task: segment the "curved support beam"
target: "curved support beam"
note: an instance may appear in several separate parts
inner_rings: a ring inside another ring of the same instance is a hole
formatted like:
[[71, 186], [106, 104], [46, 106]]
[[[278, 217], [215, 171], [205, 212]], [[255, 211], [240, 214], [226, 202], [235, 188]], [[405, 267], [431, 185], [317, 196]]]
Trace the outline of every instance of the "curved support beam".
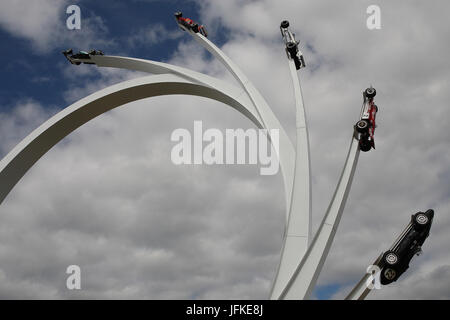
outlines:
[[329, 251], [340, 221], [350, 189], [359, 156], [359, 141], [353, 136], [344, 167], [336, 189], [325, 216], [311, 244], [293, 276], [279, 298], [282, 299], [308, 299], [315, 285]]
[[306, 115], [300, 83], [296, 67], [294, 61], [290, 59], [289, 64], [290, 72], [294, 90], [296, 113], [296, 142], [295, 165], [292, 196], [291, 195], [289, 217], [285, 232], [280, 262], [270, 295], [270, 299], [277, 299], [291, 278], [302, 259], [308, 247], [311, 234], [311, 221], [312, 217], [311, 202], [311, 184], [310, 179], [311, 175], [309, 149], [309, 142]]
[[[245, 90], [236, 87], [213, 77], [187, 69], [164, 63], [141, 59], [113, 56], [92, 56], [91, 59], [100, 67], [112, 67], [151, 73], [158, 74], [164, 74], [169, 73], [177, 75], [195, 83], [206, 85], [225, 92], [235, 92], [240, 97], [246, 96], [249, 101], [247, 109], [252, 111], [252, 115], [262, 123], [262, 127], [269, 130], [274, 129], [279, 129], [279, 158], [286, 194], [286, 219], [288, 219], [288, 210], [289, 210], [292, 187], [295, 152], [294, 148], [284, 129], [257, 90], [250, 88], [251, 92], [256, 92], [251, 95]], [[204, 37], [195, 33], [191, 33], [194, 37], [198, 36], [206, 40], [205, 45], [211, 50], [217, 54], [224, 56], [218, 48]], [[252, 86], [246, 83], [245, 87]], [[241, 77], [246, 79], [243, 73]], [[255, 99], [250, 98], [256, 95]], [[245, 83], [249, 81], [244, 79]], [[225, 57], [230, 63], [232, 62]]]
[[[116, 56], [92, 56], [91, 58], [98, 67], [107, 67], [124, 69], [155, 74], [173, 74], [190, 82], [209, 87], [215, 90], [220, 91], [227, 95], [232, 96], [237, 99], [245, 100], [246, 117], [252, 117], [258, 120], [258, 124], [262, 122], [256, 109], [243, 90], [231, 85], [226, 82], [210, 76], [177, 66], [149, 60]], [[290, 152], [294, 153], [293, 147]]]
[[[284, 172], [292, 174], [289, 178], [285, 178], [286, 214], [287, 219], [285, 228], [282, 251], [280, 261], [270, 294], [270, 299], [277, 299], [285, 288], [308, 248], [311, 230], [311, 218], [312, 214], [311, 207], [310, 165], [309, 150], [309, 143], [304, 106], [303, 99], [294, 61], [289, 60], [292, 81], [293, 81], [296, 106], [296, 151], [293, 157], [289, 157], [282, 151], [289, 148], [288, 137], [283, 137], [286, 143], [280, 143], [280, 163]], [[194, 38], [198, 42], [220, 61], [221, 61], [248, 94], [259, 114], [264, 124], [281, 128], [281, 125], [262, 96], [237, 66], [223, 52], [204, 36], [198, 33], [189, 32]]]
[[289, 216], [290, 200], [292, 196], [292, 191], [295, 161], [295, 152], [291, 153], [289, 150], [293, 149], [292, 143], [280, 123], [267, 103], [258, 90], [253, 85], [245, 75], [233, 61], [224, 54], [221, 50], [205, 37], [199, 33], [195, 33], [189, 30], [190, 35], [221, 62], [230, 72], [233, 76], [243, 88], [254, 105], [260, 117], [265, 128], [278, 128], [280, 135], [279, 147], [280, 151], [279, 157], [280, 165], [284, 174], [284, 178], [285, 198], [287, 206], [286, 209], [286, 221], [289, 221]]
[[16, 184], [37, 161], [58, 142], [79, 127], [94, 118], [112, 109], [127, 103], [150, 97], [166, 95], [181, 94], [193, 95], [217, 100], [234, 108], [252, 121], [259, 128], [263, 127], [254, 109], [248, 108], [249, 102], [245, 95], [239, 95], [239, 91], [225, 93], [219, 90], [207, 86], [194, 83], [174, 75], [155, 75], [127, 81], [109, 87], [94, 93], [76, 102], [52, 117], [25, 138], [0, 161], [0, 205]]

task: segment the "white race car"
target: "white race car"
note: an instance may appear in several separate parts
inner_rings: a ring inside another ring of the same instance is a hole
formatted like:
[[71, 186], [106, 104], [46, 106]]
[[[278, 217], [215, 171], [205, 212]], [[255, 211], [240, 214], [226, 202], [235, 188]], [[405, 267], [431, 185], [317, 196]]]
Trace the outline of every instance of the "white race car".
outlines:
[[291, 33], [292, 32], [288, 29], [289, 25], [289, 21], [285, 20], [281, 22], [280, 29], [282, 36], [286, 46], [286, 53], [289, 59], [293, 59], [297, 70], [306, 66], [305, 63], [302, 52], [299, 50], [298, 46], [300, 42], [295, 40], [295, 34]]

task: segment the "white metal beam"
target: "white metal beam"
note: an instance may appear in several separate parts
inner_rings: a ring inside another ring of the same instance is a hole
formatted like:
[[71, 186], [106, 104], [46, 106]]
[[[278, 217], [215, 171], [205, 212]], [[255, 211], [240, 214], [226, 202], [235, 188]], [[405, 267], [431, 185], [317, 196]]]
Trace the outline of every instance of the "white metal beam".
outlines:
[[296, 118], [296, 142], [295, 165], [293, 184], [293, 189], [289, 209], [289, 216], [284, 235], [283, 244], [279, 266], [275, 277], [270, 295], [270, 299], [278, 299], [291, 278], [302, 259], [308, 247], [311, 234], [311, 221], [312, 217], [311, 202], [311, 174], [309, 150], [309, 143], [306, 114], [303, 99], [298, 73], [293, 60], [289, 59], [289, 67], [294, 91]]
[[154, 75], [123, 82], [96, 92], [78, 101], [56, 114], [26, 137], [0, 161], [0, 205], [16, 184], [37, 161], [58, 142], [80, 126], [94, 118], [114, 108], [133, 101], [155, 96], [179, 94], [195, 95], [212, 99], [222, 102], [234, 108], [247, 117], [260, 128], [263, 127], [254, 109], [248, 108], [249, 104], [248, 98], [237, 91], [230, 91], [226, 93], [211, 87], [192, 82], [175, 75]]
[[357, 163], [360, 151], [359, 146], [359, 141], [353, 136], [343, 170], [336, 189], [330, 204], [321, 224], [311, 244], [293, 276], [279, 298], [282, 299], [308, 299], [315, 285], [331, 246], [341, 218], [350, 189]]
[[293, 179], [295, 162], [295, 151], [291, 152], [293, 149], [293, 145], [279, 121], [263, 97], [250, 81], [235, 63], [220, 50], [216, 45], [200, 34], [189, 31], [190, 35], [207, 50], [219, 60], [229, 71], [245, 91], [256, 109], [262, 121], [264, 127], [268, 129], [279, 129], [280, 136], [279, 147], [279, 158], [280, 164], [284, 177], [284, 183], [286, 207], [286, 222], [287, 224], [289, 213], [290, 201], [292, 194]]

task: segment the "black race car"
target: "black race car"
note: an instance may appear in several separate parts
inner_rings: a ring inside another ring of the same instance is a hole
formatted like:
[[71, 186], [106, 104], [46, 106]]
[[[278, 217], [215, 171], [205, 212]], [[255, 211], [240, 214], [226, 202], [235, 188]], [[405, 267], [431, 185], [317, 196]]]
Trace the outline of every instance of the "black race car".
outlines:
[[80, 65], [81, 63], [88, 64], [95, 64], [95, 63], [91, 61], [91, 56], [98, 55], [104, 55], [103, 51], [97, 50], [91, 50], [90, 52], [82, 51], [77, 52], [79, 53], [73, 54], [73, 49], [69, 49], [62, 52], [64, 56], [68, 59], [69, 62], [76, 65]]
[[434, 211], [430, 209], [425, 212], [419, 212], [411, 216], [411, 221], [392, 247], [384, 253], [380, 265], [381, 269], [380, 278], [380, 282], [384, 285], [389, 284], [395, 281], [409, 268], [409, 264], [414, 255], [419, 255], [422, 251], [421, 247], [426, 239], [429, 235], [430, 230], [434, 215]]

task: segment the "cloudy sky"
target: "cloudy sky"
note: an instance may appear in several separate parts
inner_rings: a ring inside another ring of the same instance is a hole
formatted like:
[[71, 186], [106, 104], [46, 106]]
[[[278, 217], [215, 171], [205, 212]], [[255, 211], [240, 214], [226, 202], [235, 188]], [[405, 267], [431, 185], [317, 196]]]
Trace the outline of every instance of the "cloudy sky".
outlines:
[[[421, 257], [414, 259], [409, 270], [395, 283], [370, 294], [371, 299], [450, 299], [450, 234], [444, 230], [450, 228], [450, 132], [447, 125], [450, 82], [448, 1], [246, 1], [242, 0], [146, 1], [4, 0], [0, 2], [0, 47], [2, 83], [0, 90], [0, 153], [3, 158], [14, 146], [49, 117], [92, 92], [143, 74], [86, 65], [71, 66], [60, 53], [71, 46], [75, 50], [100, 49], [111, 55], [122, 55], [167, 62], [234, 82], [223, 66], [176, 26], [172, 13], [178, 10], [207, 26], [209, 37], [245, 72], [267, 101], [294, 140], [294, 102], [287, 61], [279, 31], [280, 20], [289, 20], [303, 51], [308, 67], [300, 72], [310, 132], [312, 171], [314, 231], [321, 221], [338, 180], [361, 105], [361, 91], [371, 84], [377, 89], [377, 114], [376, 150], [361, 154], [350, 195], [333, 245], [318, 282], [314, 299], [342, 299], [363, 275], [367, 266], [396, 239], [414, 212], [435, 208], [435, 221]], [[284, 192], [281, 174], [261, 177], [258, 165], [175, 166], [170, 160], [172, 131], [178, 128], [193, 130], [193, 120], [202, 120], [204, 128], [254, 128], [251, 122], [222, 103], [183, 95], [142, 100], [117, 108], [85, 124], [50, 150], [21, 180], [0, 206], [0, 299], [135, 298], [158, 299], [266, 299], [279, 259], [285, 216]], [[66, 289], [66, 267], [73, 264], [81, 266], [81, 290]], [[66, 8], [72, 4], [81, 6], [81, 30], [66, 29]], [[381, 7], [381, 30], [368, 30], [366, 8], [373, 3]]]

